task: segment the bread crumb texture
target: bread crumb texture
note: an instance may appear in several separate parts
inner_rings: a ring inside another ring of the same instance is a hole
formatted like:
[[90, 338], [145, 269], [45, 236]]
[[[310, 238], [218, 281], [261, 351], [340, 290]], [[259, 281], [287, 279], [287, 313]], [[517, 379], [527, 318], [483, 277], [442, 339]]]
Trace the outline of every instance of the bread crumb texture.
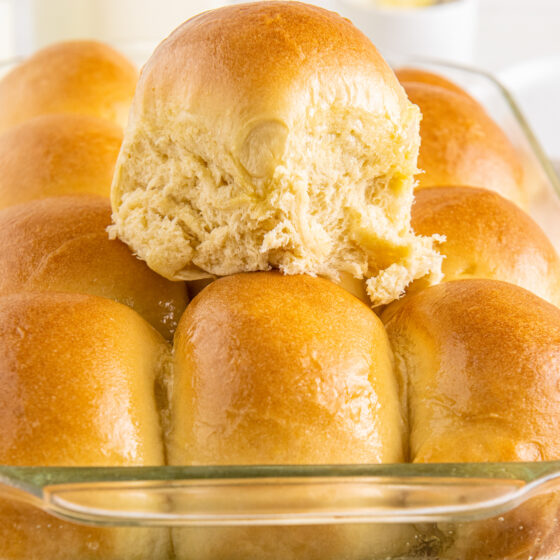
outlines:
[[408, 282], [427, 275], [432, 283], [440, 280], [441, 259], [430, 237], [415, 236], [409, 224], [419, 143], [419, 109], [408, 101], [396, 78], [370, 42], [346, 20], [326, 10], [293, 2], [269, 2], [260, 4], [231, 6], [203, 14], [186, 22], [160, 45], [142, 72], [112, 187], [113, 235], [122, 238], [155, 271], [172, 280], [188, 280], [275, 268], [289, 275], [307, 273], [337, 280], [342, 272], [367, 281], [368, 293], [374, 305], [386, 303], [400, 296]]

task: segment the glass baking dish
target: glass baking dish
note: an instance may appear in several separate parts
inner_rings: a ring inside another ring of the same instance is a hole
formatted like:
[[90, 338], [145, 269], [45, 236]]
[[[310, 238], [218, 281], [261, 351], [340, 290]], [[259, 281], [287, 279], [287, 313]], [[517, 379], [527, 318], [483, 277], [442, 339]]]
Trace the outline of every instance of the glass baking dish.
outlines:
[[[557, 558], [560, 547], [560, 462], [535, 463], [419, 464], [318, 466], [264, 466], [121, 468], [0, 467], [0, 534], [14, 524], [14, 512], [28, 539], [35, 531], [47, 539], [71, 531], [75, 523], [93, 526], [93, 542], [103, 542], [115, 535], [131, 535], [137, 543], [163, 537], [174, 544], [163, 558], [208, 559], [360, 559]], [[58, 551], [42, 558], [69, 558]], [[154, 560], [150, 553], [130, 557]], [[50, 526], [57, 526], [57, 533], [49, 534]]]
[[[246, 560], [450, 559], [560, 559], [560, 461], [532, 463], [513, 463], [275, 466], [94, 468], [0, 466], [0, 539], [16, 535], [34, 538], [38, 552], [16, 547], [5, 558], [98, 558]], [[509, 93], [492, 76], [467, 68], [394, 56], [390, 58], [392, 65], [420, 67], [438, 72], [464, 87], [485, 106], [519, 150], [531, 199], [530, 211], [560, 250], [560, 181]], [[130, 550], [113, 553], [101, 545], [114, 535], [130, 545]], [[78, 534], [73, 529], [81, 524], [87, 529]], [[160, 546], [146, 544], [157, 540]]]

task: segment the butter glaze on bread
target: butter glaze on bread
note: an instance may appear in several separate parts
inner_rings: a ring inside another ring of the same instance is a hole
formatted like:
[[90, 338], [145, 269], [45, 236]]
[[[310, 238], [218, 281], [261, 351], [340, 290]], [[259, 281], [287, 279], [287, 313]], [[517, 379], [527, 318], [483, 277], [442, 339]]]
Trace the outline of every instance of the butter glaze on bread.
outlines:
[[523, 184], [523, 171], [518, 154], [508, 138], [477, 101], [467, 96], [435, 85], [423, 83], [405, 82], [403, 84], [410, 100], [421, 108], [422, 116], [420, 132], [422, 140], [417, 166], [423, 171], [417, 177], [419, 187], [454, 185], [480, 187], [495, 191], [524, 208], [527, 204], [527, 196]]
[[106, 230], [110, 222], [110, 205], [108, 199], [90, 196], [55, 197], [14, 206], [0, 211], [0, 294], [35, 291], [54, 291], [92, 294], [115, 300], [133, 308], [148, 321], [165, 337], [170, 339], [187, 304], [188, 298], [184, 283], [168, 281], [150, 270], [143, 261], [136, 258], [122, 242], [109, 239]]
[[88, 116], [74, 115], [50, 115], [34, 118], [0, 135], [0, 208], [37, 199], [61, 195], [87, 194], [109, 196], [114, 169], [122, 140], [122, 131], [118, 126], [108, 121]]
[[[0, 464], [18, 466], [156, 466], [164, 464], [163, 442], [154, 389], [159, 377], [165, 374], [170, 357], [169, 347], [160, 335], [132, 310], [108, 299], [85, 295], [41, 293], [4, 296], [0, 301]], [[94, 528], [61, 521], [25, 504], [0, 497], [0, 557], [5, 560], [65, 560], [69, 558], [98, 560], [132, 560], [144, 557], [167, 560], [170, 552], [169, 531], [165, 529]]]
[[65, 113], [88, 115], [109, 120], [122, 127], [126, 126], [128, 110], [133, 96], [138, 75], [136, 70], [129, 60], [109, 46], [96, 41], [69, 41], [55, 44], [40, 50], [15, 68], [0, 80], [0, 132], [39, 115]]
[[[386, 325], [399, 368], [411, 415], [409, 419], [411, 460], [415, 462], [530, 461], [560, 459], [560, 440], [558, 436], [560, 416], [556, 401], [560, 394], [560, 309], [517, 286], [496, 280], [472, 279], [444, 283], [403, 298]], [[469, 446], [461, 445], [460, 441], [469, 441]]]
[[167, 278], [188, 280], [275, 268], [289, 274], [321, 275], [337, 280], [342, 272], [367, 281], [371, 301], [376, 305], [396, 298], [413, 278], [429, 275], [432, 281], [439, 279], [440, 258], [429, 239], [415, 237], [409, 227], [413, 177], [416, 170], [419, 112], [408, 100], [393, 73], [368, 39], [344, 18], [320, 8], [295, 2], [259, 2], [225, 7], [196, 16], [175, 30], [156, 50], [142, 71], [114, 178], [112, 196], [115, 225], [113, 233], [126, 242], [149, 266]]
[[472, 187], [431, 187], [416, 190], [412, 215], [412, 225], [415, 232], [427, 236], [437, 233], [445, 236], [447, 240], [439, 245], [439, 250], [445, 257], [442, 267], [445, 281], [466, 278], [486, 278], [506, 281], [520, 286], [556, 305], [560, 305], [560, 259], [546, 235], [530, 216], [514, 204], [494, 192]]
[[302, 275], [284, 276], [278, 272], [235, 275], [219, 279], [206, 288], [191, 302], [181, 320], [175, 336], [175, 375], [169, 455], [170, 464], [318, 464], [395, 462], [403, 459], [401, 414], [396, 397], [396, 386], [392, 371], [392, 356], [382, 324], [375, 314], [356, 298], [329, 281]]
[[[52, 293], [28, 294], [2, 296], [0, 310], [0, 373], [3, 388], [0, 411], [0, 457], [3, 464], [22, 465], [88, 465], [92, 466], [125, 465], [157, 465], [163, 463], [163, 449], [153, 387], [169, 352], [168, 346], [160, 335], [130, 308], [107, 299], [88, 295]], [[76, 412], [80, 412], [80, 421], [76, 421]]]

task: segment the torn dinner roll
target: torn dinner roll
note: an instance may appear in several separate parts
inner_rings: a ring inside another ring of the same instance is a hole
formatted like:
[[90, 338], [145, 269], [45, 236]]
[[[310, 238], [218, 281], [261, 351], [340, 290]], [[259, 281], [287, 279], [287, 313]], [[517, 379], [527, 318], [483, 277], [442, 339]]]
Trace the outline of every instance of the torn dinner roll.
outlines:
[[201, 14], [184, 23], [161, 44], [143, 68], [112, 187], [114, 234], [127, 243], [150, 267], [167, 278], [189, 280], [276, 268], [287, 274], [312, 274], [337, 280], [343, 272], [367, 282], [368, 295], [375, 306], [397, 298], [413, 279], [428, 275], [431, 281], [439, 280], [441, 260], [430, 238], [415, 236], [410, 228], [413, 180], [419, 144], [419, 109], [408, 101], [394, 74], [368, 39], [346, 19], [318, 7], [295, 2], [272, 2], [229, 6]]

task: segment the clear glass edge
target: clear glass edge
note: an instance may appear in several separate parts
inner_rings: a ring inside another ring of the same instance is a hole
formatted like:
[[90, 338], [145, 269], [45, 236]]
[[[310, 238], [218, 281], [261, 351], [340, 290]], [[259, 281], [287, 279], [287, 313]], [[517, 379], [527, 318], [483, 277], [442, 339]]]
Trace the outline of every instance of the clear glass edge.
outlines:
[[473, 521], [502, 515], [535, 496], [560, 487], [560, 461], [520, 463], [400, 464], [366, 465], [320, 465], [298, 466], [285, 465], [150, 467], [0, 467], [0, 498], [27, 503], [65, 520], [96, 525], [149, 526], [291, 525], [358, 523], [410, 523], [448, 521]]

